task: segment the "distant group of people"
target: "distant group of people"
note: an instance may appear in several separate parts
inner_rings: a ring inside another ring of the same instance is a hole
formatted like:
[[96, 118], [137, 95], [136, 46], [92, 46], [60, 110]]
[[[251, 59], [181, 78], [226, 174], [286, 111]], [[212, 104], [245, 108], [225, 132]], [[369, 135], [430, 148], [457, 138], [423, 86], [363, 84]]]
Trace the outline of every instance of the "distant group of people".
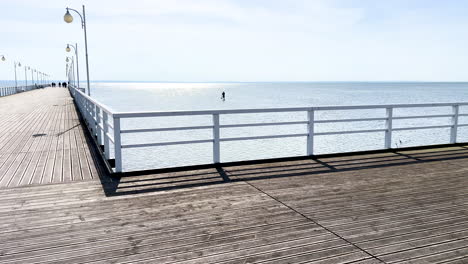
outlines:
[[67, 83], [66, 82], [60, 83], [60, 81], [57, 85], [55, 82], [52, 82], [51, 86], [54, 87], [56, 87], [58, 84], [58, 87], [62, 87], [66, 88], [67, 87]]

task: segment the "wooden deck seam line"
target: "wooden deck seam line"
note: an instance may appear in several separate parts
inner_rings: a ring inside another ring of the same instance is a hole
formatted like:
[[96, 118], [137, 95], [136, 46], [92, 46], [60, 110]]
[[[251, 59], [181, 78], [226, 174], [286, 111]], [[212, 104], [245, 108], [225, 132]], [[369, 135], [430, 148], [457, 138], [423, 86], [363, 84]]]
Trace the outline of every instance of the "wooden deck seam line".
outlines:
[[309, 217], [293, 208], [275, 197], [264, 191], [258, 187], [248, 181], [244, 182], [249, 185], [258, 191], [266, 195], [272, 199], [279, 203], [308, 220], [330, 233], [361, 251], [370, 256], [374, 259], [383, 263], [387, 264], [387, 263], [378, 257], [372, 254], [354, 243], [343, 237], [339, 235], [339, 234], [324, 226], [310, 217]]

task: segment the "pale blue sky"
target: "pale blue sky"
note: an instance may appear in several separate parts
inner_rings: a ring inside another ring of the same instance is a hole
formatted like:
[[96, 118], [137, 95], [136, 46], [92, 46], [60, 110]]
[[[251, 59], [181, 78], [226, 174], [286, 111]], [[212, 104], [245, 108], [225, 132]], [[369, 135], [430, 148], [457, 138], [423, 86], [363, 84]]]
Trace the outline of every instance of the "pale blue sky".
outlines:
[[[14, 79], [12, 61], [16, 60], [52, 74], [58, 78], [64, 78], [66, 54], [64, 50], [67, 42], [77, 42], [80, 47], [80, 64], [84, 66], [84, 53], [83, 36], [77, 15], [73, 24], [64, 24], [63, 19], [66, 5], [81, 10], [81, 4], [86, 3], [91, 80], [172, 81], [419, 81], [468, 81], [468, 0], [235, 0], [115, 0], [111, 1], [95, 0], [91, 1], [59, 0], [0, 0], [2, 15], [0, 19], [0, 54], [7, 56], [8, 62], [0, 62], [0, 79]], [[84, 67], [80, 66], [82, 79], [85, 75]]]

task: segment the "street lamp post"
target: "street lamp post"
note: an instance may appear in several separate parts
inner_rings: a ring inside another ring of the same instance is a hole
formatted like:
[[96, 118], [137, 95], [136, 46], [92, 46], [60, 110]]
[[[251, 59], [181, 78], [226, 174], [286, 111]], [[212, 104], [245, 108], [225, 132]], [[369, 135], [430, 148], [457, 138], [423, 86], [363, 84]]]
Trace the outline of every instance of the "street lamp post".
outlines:
[[78, 55], [78, 51], [77, 44], [76, 42], [74, 47], [72, 44], [67, 44], [66, 51], [69, 52], [71, 51], [70, 47], [74, 48], [76, 60], [76, 65], [77, 83], [77, 87], [80, 88], [79, 74], [79, 70]]
[[18, 92], [17, 77], [17, 67], [21, 67], [21, 63], [20, 62], [16, 62], [15, 60], [14, 64], [15, 78], [15, 86], [16, 92]]
[[35, 83], [34, 80], [34, 71], [36, 71], [32, 68], [30, 68], [31, 72], [32, 83], [33, 87]]
[[[70, 65], [67, 64], [68, 71], [67, 72], [68, 76], [72, 78], [71, 79], [73, 83], [73, 85], [75, 85], [74, 64], [74, 58], [72, 55], [70, 59], [70, 57], [66, 57], [66, 62], [70, 62]], [[71, 58], [71, 62], [70, 60]]]
[[27, 76], [27, 70], [28, 68], [25, 64], [24, 68], [25, 72], [25, 90], [27, 90], [27, 83], [28, 85]]
[[5, 61], [6, 59], [4, 55], [0, 55], [1, 59], [1, 61]]
[[86, 68], [87, 74], [87, 84], [88, 96], [90, 96], [90, 87], [89, 68], [88, 55], [87, 40], [86, 21], [85, 11], [85, 7], [83, 4], [82, 9], [83, 7], [82, 16], [77, 10], [73, 9], [67, 7], [66, 10], [67, 10], [65, 15], [64, 16], [64, 21], [70, 24], [73, 20], [73, 16], [70, 14], [69, 10], [71, 10], [75, 12], [80, 16], [82, 24], [82, 27], [84, 31], [85, 47]]

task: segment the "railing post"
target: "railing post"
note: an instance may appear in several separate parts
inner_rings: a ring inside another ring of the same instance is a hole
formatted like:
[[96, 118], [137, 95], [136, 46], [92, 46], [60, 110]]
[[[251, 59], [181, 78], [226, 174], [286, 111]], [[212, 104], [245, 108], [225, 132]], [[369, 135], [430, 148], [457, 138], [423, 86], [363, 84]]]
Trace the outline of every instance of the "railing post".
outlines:
[[459, 105], [455, 105], [453, 106], [452, 107], [452, 119], [451, 126], [452, 124], [451, 131], [450, 142], [451, 144], [455, 144], [457, 141], [458, 122], [459, 112]]
[[88, 115], [87, 106], [88, 102], [87, 102], [86, 98], [83, 97], [83, 112], [86, 124], [88, 125], [88, 120], [89, 122]]
[[87, 113], [87, 117], [88, 127], [91, 132], [92, 133], [93, 133], [92, 129], [92, 125], [91, 120], [92, 122], [91, 109], [90, 111], [91, 107], [90, 102], [87, 98], [86, 101], [86, 105]]
[[114, 116], [113, 119], [114, 140], [115, 163], [115, 172], [122, 172], [122, 160], [121, 143], [120, 124], [120, 118]]
[[392, 125], [393, 117], [393, 108], [386, 108], [386, 120], [385, 143], [385, 147], [386, 149], [390, 149], [391, 148], [392, 138], [392, 133], [393, 123]]
[[90, 102], [90, 108], [91, 116], [90, 114], [91, 120], [91, 125], [90, 123], [92, 130], [93, 134], [97, 135], [97, 127], [96, 120], [97, 120], [95, 108], [96, 108], [96, 105], [94, 103]]
[[107, 160], [111, 159], [110, 158], [110, 143], [108, 135], [109, 130], [108, 123], [108, 116], [107, 112], [103, 111], [103, 125], [104, 131], [103, 135], [104, 139], [104, 153]]
[[100, 125], [101, 121], [100, 112], [101, 112], [99, 107], [97, 106], [99, 105], [95, 105], [95, 109], [96, 125], [97, 140], [99, 145], [102, 145], [102, 130]]
[[213, 159], [214, 163], [220, 163], [220, 135], [219, 118], [219, 114], [213, 114]]
[[308, 156], [312, 156], [314, 152], [314, 118], [315, 120], [314, 114], [314, 110], [309, 110], [308, 113], [308, 128], [307, 147], [307, 154]]
[[88, 121], [88, 126], [91, 132], [92, 133], [93, 133], [92, 126], [92, 122], [91, 122], [93, 118], [92, 119], [91, 105], [90, 101], [87, 99], [86, 98], [87, 105]]

